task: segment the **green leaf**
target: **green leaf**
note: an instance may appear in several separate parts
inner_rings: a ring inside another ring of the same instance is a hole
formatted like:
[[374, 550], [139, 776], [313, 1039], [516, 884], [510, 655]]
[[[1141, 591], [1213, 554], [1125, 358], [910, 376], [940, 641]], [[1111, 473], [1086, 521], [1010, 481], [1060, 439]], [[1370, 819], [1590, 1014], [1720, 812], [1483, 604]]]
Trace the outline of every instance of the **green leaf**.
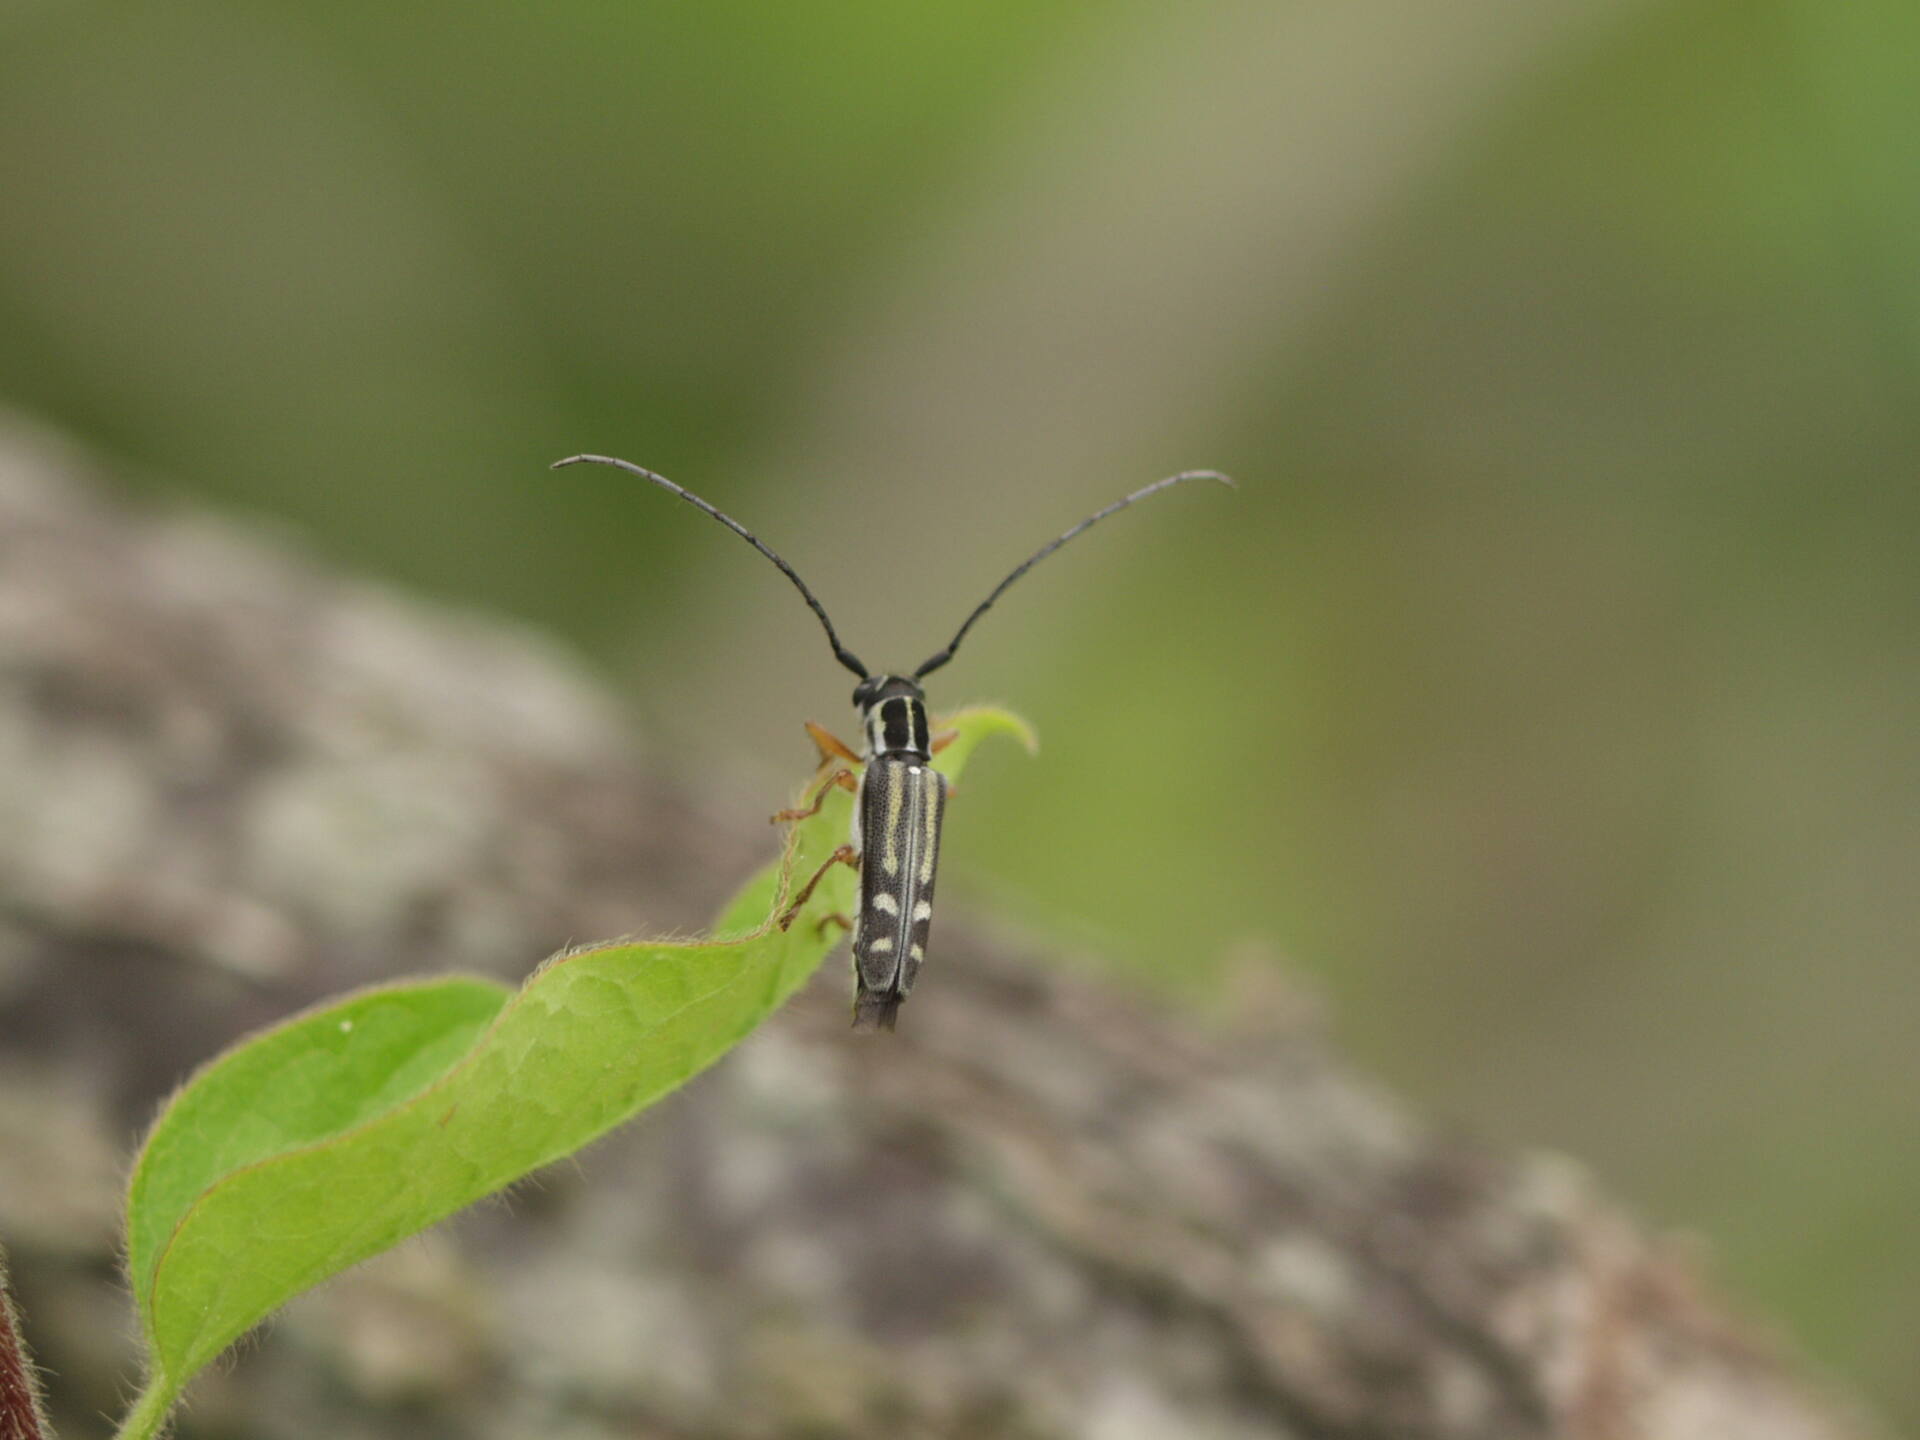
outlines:
[[[614, 943], [566, 951], [541, 966], [515, 995], [489, 981], [457, 976], [372, 989], [319, 1008], [241, 1043], [190, 1079], [157, 1120], [138, 1161], [128, 1202], [128, 1266], [149, 1352], [150, 1385], [137, 1410], [155, 1424], [191, 1376], [289, 1297], [588, 1143], [712, 1063], [795, 991], [842, 938], [803, 917], [784, 933], [771, 923], [785, 899], [847, 835], [851, 797], [835, 788], [818, 815], [794, 827], [784, 856], [755, 877], [724, 911], [713, 941]], [[1002, 732], [1034, 742], [1023, 721], [983, 708], [953, 718], [957, 736], [936, 763], [953, 777], [982, 738]], [[809, 917], [850, 909], [856, 877], [835, 866], [809, 901]], [[122, 1435], [154, 1433], [131, 1418]]]

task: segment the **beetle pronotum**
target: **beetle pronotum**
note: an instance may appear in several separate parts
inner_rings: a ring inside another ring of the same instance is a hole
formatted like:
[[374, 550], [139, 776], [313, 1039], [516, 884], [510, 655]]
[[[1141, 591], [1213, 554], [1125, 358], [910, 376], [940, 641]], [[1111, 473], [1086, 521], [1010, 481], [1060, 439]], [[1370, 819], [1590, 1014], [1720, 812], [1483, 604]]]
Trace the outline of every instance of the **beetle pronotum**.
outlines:
[[810, 807], [779, 812], [775, 821], [798, 821], [817, 813], [833, 786], [851, 790], [856, 797], [850, 842], [838, 848], [794, 896], [778, 922], [786, 929], [826, 872], [835, 864], [851, 864], [861, 875], [858, 920], [834, 917], [851, 930], [856, 985], [854, 1027], [893, 1029], [899, 1007], [911, 989], [926, 952], [947, 785], [931, 761], [946, 739], [931, 734], [921, 679], [949, 661], [970, 629], [1007, 589], [1031, 567], [1095, 523], [1153, 493], [1191, 480], [1206, 479], [1232, 486], [1230, 478], [1211, 470], [1187, 471], [1161, 479], [1097, 511], [1039, 549], [1011, 571], [970, 614], [950, 641], [908, 675], [872, 672], [842, 644], [822, 604], [788, 563], [746, 528], [692, 492], [641, 466], [616, 457], [582, 454], [555, 462], [554, 469], [583, 462], [617, 467], [675, 494], [740, 535], [786, 575], [821, 622], [837, 660], [860, 678], [852, 699], [861, 716], [866, 746], [859, 754], [818, 725], [807, 723], [825, 765], [840, 761], [817, 785]]

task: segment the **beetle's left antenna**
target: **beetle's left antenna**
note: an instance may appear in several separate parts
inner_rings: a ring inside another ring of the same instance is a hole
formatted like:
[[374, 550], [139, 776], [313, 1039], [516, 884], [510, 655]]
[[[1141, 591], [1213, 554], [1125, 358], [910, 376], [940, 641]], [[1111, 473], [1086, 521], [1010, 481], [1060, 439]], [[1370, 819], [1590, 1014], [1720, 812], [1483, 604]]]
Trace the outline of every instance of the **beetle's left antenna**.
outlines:
[[1039, 549], [1008, 574], [969, 616], [949, 643], [917, 668], [913, 676], [917, 680], [948, 662], [969, 630], [1008, 588], [1038, 562], [1099, 521], [1160, 490], [1193, 480], [1209, 479], [1233, 488], [1235, 484], [1227, 475], [1211, 470], [1194, 470], [1168, 476], [1126, 496], [1091, 515]]
[[739, 535], [770, 560], [793, 583], [822, 624], [838, 661], [864, 680], [870, 673], [860, 660], [843, 646], [823, 606], [792, 567], [768, 546], [738, 522], [703, 499], [661, 475], [627, 460], [601, 455], [583, 454], [556, 461], [551, 468], [557, 469], [580, 463], [594, 463], [619, 468], [659, 486], [691, 504]]

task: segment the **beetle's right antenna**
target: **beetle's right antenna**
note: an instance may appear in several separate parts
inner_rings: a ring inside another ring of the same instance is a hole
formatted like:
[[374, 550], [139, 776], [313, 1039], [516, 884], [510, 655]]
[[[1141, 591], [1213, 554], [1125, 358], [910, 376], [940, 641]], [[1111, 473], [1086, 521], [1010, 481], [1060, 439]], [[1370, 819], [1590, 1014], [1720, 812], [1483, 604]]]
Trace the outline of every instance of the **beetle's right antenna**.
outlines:
[[949, 643], [914, 671], [916, 681], [948, 662], [969, 630], [1011, 585], [1038, 562], [1099, 521], [1160, 490], [1189, 481], [1200, 479], [1212, 480], [1234, 488], [1234, 483], [1227, 475], [1211, 470], [1193, 470], [1169, 476], [1142, 488], [1101, 509], [1042, 547], [1008, 574], [968, 617]]
[[770, 560], [793, 583], [822, 624], [838, 661], [862, 679], [869, 679], [869, 672], [860, 660], [843, 646], [823, 606], [789, 564], [742, 525], [698, 496], [660, 475], [624, 459], [599, 455], [583, 454], [556, 461], [551, 468], [556, 469], [580, 463], [594, 463], [619, 468], [659, 486], [691, 504], [735, 532]]

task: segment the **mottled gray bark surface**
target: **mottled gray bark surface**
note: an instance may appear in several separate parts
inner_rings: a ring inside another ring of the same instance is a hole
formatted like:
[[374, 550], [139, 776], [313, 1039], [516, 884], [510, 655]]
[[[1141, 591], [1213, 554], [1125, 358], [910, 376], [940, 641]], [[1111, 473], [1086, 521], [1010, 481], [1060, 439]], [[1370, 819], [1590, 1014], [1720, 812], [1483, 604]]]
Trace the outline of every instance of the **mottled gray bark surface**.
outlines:
[[[1496, 1154], [1430, 1128], [1340, 1063], [1306, 1004], [1276, 977], [1251, 978], [1229, 1028], [1163, 1015], [953, 913], [942, 916], [941, 965], [891, 1038], [850, 1034], [844, 960], [712, 1072], [577, 1160], [306, 1297], [196, 1391], [181, 1434], [264, 1437], [1001, 1436], [1810, 1440], [1868, 1433], [1703, 1294], [1683, 1259], [1636, 1230], [1570, 1161]], [[111, 502], [85, 462], [16, 427], [0, 427], [0, 1232], [64, 1435], [103, 1434], [135, 1376], [130, 1313], [114, 1269], [119, 1181], [137, 1134], [172, 1084], [234, 1036], [345, 986], [452, 967], [517, 976], [564, 942], [632, 931], [692, 930], [774, 842], [761, 815], [710, 801], [635, 744], [593, 684], [537, 637], [420, 607], [199, 517], [140, 513]]]

